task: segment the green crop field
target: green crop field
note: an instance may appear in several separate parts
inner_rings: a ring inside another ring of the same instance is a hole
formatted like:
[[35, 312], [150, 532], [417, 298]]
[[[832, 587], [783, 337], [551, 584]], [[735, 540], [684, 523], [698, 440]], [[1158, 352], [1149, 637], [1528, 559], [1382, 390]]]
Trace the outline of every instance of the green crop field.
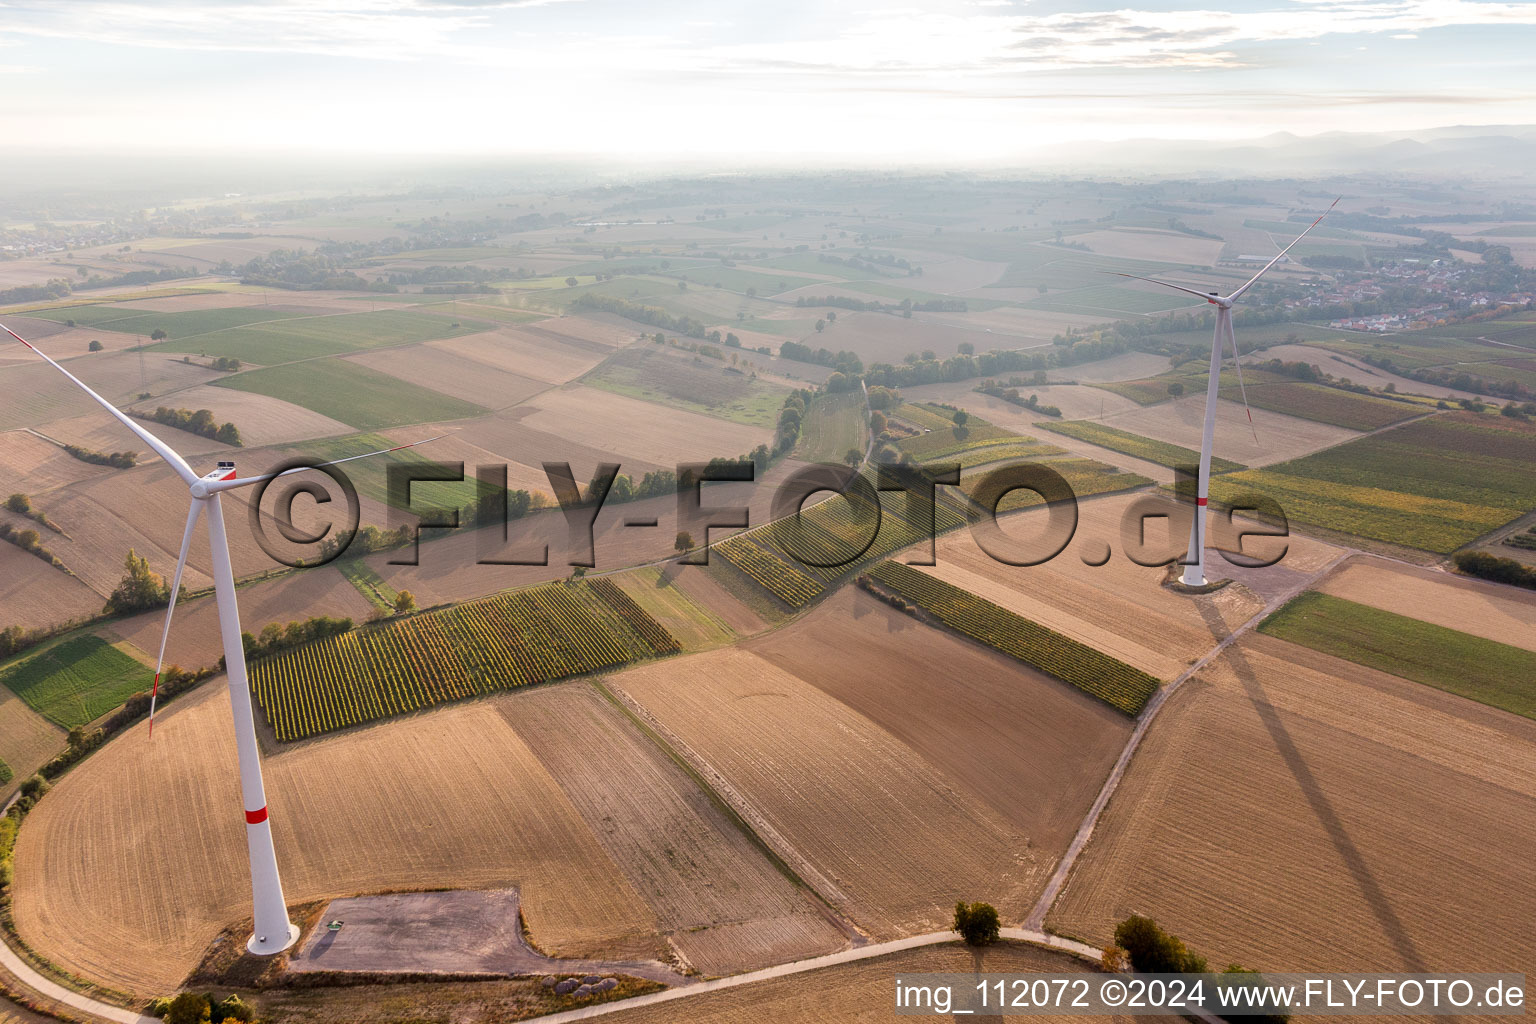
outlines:
[[297, 404], [362, 430], [372, 430], [415, 423], [461, 419], [483, 414], [486, 409], [341, 359], [320, 359], [242, 372], [215, 382], [218, 386], [262, 394]]
[[1307, 340], [1305, 344], [1326, 349], [1364, 361], [1363, 356], [1386, 357], [1400, 368], [1415, 369], [1446, 365], [1453, 362], [1492, 360], [1510, 354], [1510, 350], [1487, 345], [1468, 338], [1459, 338], [1439, 333], [1439, 329], [1378, 338], [1357, 334], [1346, 337], [1320, 341]]
[[583, 583], [550, 583], [358, 629], [257, 661], [250, 669], [253, 694], [280, 741], [291, 741], [472, 696], [616, 667], [638, 660], [675, 653], [681, 648], [671, 634], [613, 583], [601, 579]]
[[125, 321], [113, 321], [100, 325], [107, 329], [147, 335], [158, 329], [168, 333], [167, 345], [179, 340], [186, 341], [196, 336], [261, 323], [313, 318], [316, 311], [292, 310], [283, 311], [263, 306], [241, 306], [235, 307], [177, 312], [153, 312]]
[[1212, 483], [1212, 498], [1226, 504], [1239, 494], [1255, 492], [1275, 498], [1291, 519], [1350, 534], [1445, 554], [1536, 508], [1536, 428], [1498, 416], [1455, 413], [1433, 415], [1293, 461], [1221, 477]]
[[[1200, 453], [1177, 445], [1144, 437], [1109, 426], [1088, 421], [1047, 422], [1036, 423], [1040, 428], [1069, 436], [1154, 463], [1169, 467], [1198, 465]], [[1211, 464], [1212, 473], [1225, 473], [1245, 469], [1244, 465], [1213, 456]]]
[[853, 449], [863, 455], [866, 447], [865, 403], [861, 390], [818, 395], [813, 401], [803, 420], [795, 457], [809, 462], [830, 463], [843, 463], [847, 452]]
[[581, 380], [584, 384], [639, 399], [754, 426], [774, 427], [789, 388], [750, 376], [729, 360], [735, 355], [740, 363], [740, 350], [718, 346], [726, 359], [667, 351], [658, 346], [621, 349]]
[[[1087, 458], [1056, 458], [1043, 463], [1062, 476], [1078, 498], [1150, 486], [1154, 481], [1138, 474], [1120, 471], [1115, 467]], [[1045, 500], [1033, 490], [1020, 489], [1004, 493], [996, 508], [999, 513], [1016, 511], [1041, 505]], [[992, 467], [983, 466], [973, 471], [963, 471], [961, 479], [961, 491], [974, 500], [981, 485], [991, 472]]]
[[243, 362], [265, 366], [377, 347], [401, 345], [489, 330], [492, 324], [405, 309], [383, 310], [296, 318], [275, 323], [236, 327], [185, 338], [172, 337], [151, 347], [165, 351], [239, 358]]
[[[436, 461], [432, 444], [383, 455], [347, 465], [347, 473], [359, 494], [385, 504], [389, 503], [387, 479], [388, 467], [393, 464], [411, 465]], [[440, 508], [465, 508], [476, 502], [479, 492], [474, 466], [466, 466], [466, 480], [462, 482], [424, 481], [412, 483], [411, 503], [417, 511]], [[320, 461], [331, 461], [388, 449], [398, 443], [380, 434], [355, 434], [346, 436], [308, 440], [295, 446], [304, 456]], [[429, 436], [423, 429], [421, 438]]]
[[133, 325], [143, 317], [155, 315], [152, 311], [103, 305], [81, 305], [43, 309], [26, 313], [27, 316], [62, 323], [74, 322], [78, 326], [133, 334], [138, 333], [148, 334], [152, 328], [141, 330]]
[[1026, 308], [1069, 313], [1080, 312], [1093, 314], [1148, 313], [1181, 308], [1201, 301], [1191, 296], [1182, 296], [1172, 292], [1165, 294], [1112, 285], [1099, 284], [1057, 293], [1025, 303]]
[[956, 426], [953, 421], [954, 411], [939, 406], [926, 404], [904, 404], [896, 409], [892, 415], [922, 429], [927, 432], [899, 439], [894, 446], [899, 452], [911, 456], [914, 461], [926, 462], [957, 454], [975, 447], [998, 442], [1016, 442], [1033, 440], [997, 426], [977, 416], [969, 415], [964, 426]]
[[149, 689], [152, 681], [152, 671], [96, 634], [81, 634], [18, 657], [0, 671], [0, 684], [9, 689], [40, 714], [66, 729], [91, 722], [122, 704], [132, 694]]
[[1363, 665], [1409, 679], [1529, 718], [1536, 718], [1536, 653], [1318, 592], [1307, 592], [1294, 599], [1259, 625], [1261, 632]]
[[1132, 716], [1138, 714], [1160, 685], [1159, 680], [1104, 653], [923, 572], [889, 560], [873, 568], [869, 574], [876, 583], [921, 608], [948, 627], [1049, 674]]

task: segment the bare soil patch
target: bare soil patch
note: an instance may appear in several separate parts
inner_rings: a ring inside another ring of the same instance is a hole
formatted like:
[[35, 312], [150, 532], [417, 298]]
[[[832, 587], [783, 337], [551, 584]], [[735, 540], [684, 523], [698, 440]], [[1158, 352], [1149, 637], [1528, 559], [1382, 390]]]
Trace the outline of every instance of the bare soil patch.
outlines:
[[522, 407], [528, 411], [519, 419], [522, 427], [565, 438], [576, 443], [674, 469], [680, 463], [741, 455], [771, 440], [771, 431], [663, 406], [596, 389], [577, 386], [545, 392]]
[[[1223, 457], [1255, 468], [1295, 458], [1359, 437], [1359, 432], [1256, 408], [1252, 409], [1253, 431], [1241, 403], [1222, 399], [1217, 404], [1215, 451]], [[1120, 429], [1198, 450], [1201, 443], [1205, 397], [1201, 394], [1185, 396], [1176, 400], [1107, 416], [1105, 422]], [[1253, 434], [1256, 429], [1258, 440], [1256, 444]]]
[[423, 345], [409, 347], [360, 353], [347, 358], [390, 375], [490, 409], [499, 409], [514, 405], [550, 386], [542, 380], [507, 372], [467, 356]]
[[548, 383], [565, 383], [589, 370], [609, 354], [609, 350], [600, 346], [574, 344], [571, 340], [532, 335], [517, 327], [496, 331], [428, 342], [425, 348], [454, 354], [499, 371]]
[[1510, 587], [1500, 587], [1445, 573], [1362, 557], [1330, 576], [1318, 589], [1328, 594], [1514, 646], [1536, 650], [1536, 594], [1529, 595]]

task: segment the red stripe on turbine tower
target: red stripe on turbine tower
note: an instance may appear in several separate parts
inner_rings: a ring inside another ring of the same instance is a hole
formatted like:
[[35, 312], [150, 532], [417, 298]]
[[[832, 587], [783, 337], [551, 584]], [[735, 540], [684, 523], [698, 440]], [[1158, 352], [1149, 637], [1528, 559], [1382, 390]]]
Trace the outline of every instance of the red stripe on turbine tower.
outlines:
[[246, 811], [245, 816], [247, 823], [251, 825], [259, 824], [267, 820], [268, 816], [268, 808], [264, 806], [256, 811]]
[[1208, 502], [1207, 498], [1202, 497], [1197, 499], [1197, 505], [1201, 507], [1207, 506]]

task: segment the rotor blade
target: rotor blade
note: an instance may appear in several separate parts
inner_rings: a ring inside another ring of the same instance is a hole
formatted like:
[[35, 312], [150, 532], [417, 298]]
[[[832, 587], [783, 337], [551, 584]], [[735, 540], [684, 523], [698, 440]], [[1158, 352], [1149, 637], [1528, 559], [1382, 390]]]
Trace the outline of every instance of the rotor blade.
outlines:
[[203, 508], [203, 502], [199, 500], [192, 500], [190, 509], [170, 592], [170, 598], [166, 614], [153, 683], [151, 704], [149, 712], [149, 737], [152, 738], [154, 717], [158, 693], [158, 689], [173, 613], [179, 596], [180, 586], [195, 526]]
[[1228, 296], [1229, 301], [1235, 301], [1282, 258], [1331, 212], [1342, 197], [1339, 197], [1294, 240], [1272, 259], [1254, 276]]
[[1259, 443], [1251, 411], [1246, 399], [1246, 392], [1242, 375], [1240, 358], [1236, 344], [1235, 333], [1230, 312], [1227, 317], [1226, 330], [1226, 336], [1231, 346], [1238, 377], [1242, 399], [1254, 439], [1257, 447]]
[[157, 454], [170, 465], [188, 486], [199, 479], [182, 457], [162, 441], [114, 406], [59, 364], [3, 324], [0, 324], [0, 329], [22, 343], [69, 379], [148, 445]]
[[1202, 292], [1176, 284], [1149, 278], [1117, 272], [1103, 272], [1115, 276], [1120, 276], [1155, 284], [1190, 294], [1206, 301], [1214, 303], [1217, 296], [1211, 293]]
[[318, 464], [314, 466], [297, 467], [278, 473], [265, 474], [243, 478], [233, 477], [222, 480], [206, 482], [207, 492], [211, 494], [251, 485], [283, 476], [385, 454], [411, 448], [437, 440], [450, 435], [445, 434], [386, 449]]

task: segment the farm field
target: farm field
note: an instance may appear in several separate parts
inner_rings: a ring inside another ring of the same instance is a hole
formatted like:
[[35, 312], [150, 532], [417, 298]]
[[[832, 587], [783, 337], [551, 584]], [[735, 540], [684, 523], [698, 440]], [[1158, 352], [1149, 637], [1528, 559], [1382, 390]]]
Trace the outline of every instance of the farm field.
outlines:
[[333, 359], [320, 359], [240, 373], [217, 382], [220, 387], [262, 394], [288, 401], [363, 431], [418, 422], [462, 419], [485, 413], [484, 408], [348, 361]]
[[745, 649], [808, 682], [889, 732], [1029, 836], [1030, 848], [1053, 856], [1063, 851], [1132, 727], [1126, 717], [1087, 695], [982, 644], [920, 622], [853, 587], [846, 587], [801, 620], [749, 642]]
[[[1108, 425], [1086, 421], [1047, 421], [1036, 422], [1037, 427], [1072, 437], [1166, 467], [1197, 466], [1200, 459], [1200, 451], [1141, 437]], [[1213, 455], [1210, 470], [1214, 473], [1230, 472], [1246, 468], [1240, 464]]]
[[618, 666], [631, 661], [676, 653], [680, 644], [610, 580], [600, 578], [581, 584], [554, 583], [363, 628], [260, 659], [250, 669], [252, 693], [279, 741], [292, 741], [473, 696]]
[[[221, 386], [217, 382], [180, 391], [166, 401], [174, 401], [176, 408], [211, 409], [218, 423], [233, 422], [239, 430], [243, 445], [251, 448], [288, 443], [354, 432], [351, 426], [297, 404], [257, 392]], [[132, 403], [136, 411], [153, 412], [158, 403]], [[139, 440], [124, 430], [125, 444], [137, 444]], [[150, 429], [162, 432], [163, 425], [150, 423]]]
[[78, 579], [65, 574], [31, 554], [9, 543], [0, 543], [0, 605], [6, 610], [1, 628], [16, 626], [29, 629], [47, 626], [100, 613], [103, 597]]
[[1458, 576], [1362, 556], [1326, 578], [1317, 589], [1326, 594], [1514, 646], [1536, 651], [1536, 597], [1511, 588], [1500, 587]]
[[500, 705], [500, 711], [547, 768], [636, 892], [649, 903], [662, 932], [696, 968], [708, 976], [732, 973], [841, 949], [848, 939], [812, 895], [786, 878], [693, 780], [591, 684], [575, 683], [537, 689]]
[[[29, 431], [13, 430], [0, 433], [0, 490], [8, 495], [19, 491], [35, 495], [69, 484], [114, 472], [113, 468], [91, 464], [75, 458], [60, 447]], [[124, 430], [125, 437], [133, 437]]]
[[[1107, 941], [1115, 922], [1133, 911], [1148, 914], [1215, 962], [1303, 970], [1430, 970], [1446, 962], [1528, 962], [1536, 949], [1524, 922], [1536, 907], [1520, 852], [1536, 841], [1536, 723], [1267, 636], [1241, 639], [1177, 693], [1156, 720], [1047, 922], [1048, 926], [1091, 942]], [[1403, 809], [1412, 807], [1411, 841], [1405, 841]]]
[[[653, 916], [542, 763], [502, 715], [492, 699], [288, 749], [265, 758], [267, 789], [286, 892], [293, 902], [396, 889], [519, 887], [523, 912], [534, 945], [551, 955], [645, 959], [662, 951]], [[13, 910], [20, 935], [57, 965], [147, 998], [176, 987], [222, 928], [250, 912], [245, 840], [239, 819], [233, 731], [225, 686], [216, 682], [170, 704], [157, 722], [155, 744], [133, 733], [116, 738], [61, 779], [30, 815], [17, 843]], [[196, 835], [198, 843], [164, 844], [168, 834]]]
[[870, 569], [869, 577], [883, 588], [907, 600], [947, 626], [1100, 699], [1129, 715], [1137, 715], [1158, 687], [1160, 680], [1057, 632], [909, 566], [889, 560]]
[[149, 688], [153, 670], [99, 636], [85, 632], [29, 650], [8, 662], [0, 672], [0, 684], [45, 718], [65, 729], [91, 722], [124, 702], [129, 695]]
[[596, 389], [577, 386], [548, 391], [529, 401], [519, 411], [518, 424], [525, 429], [546, 432], [607, 453], [606, 461], [624, 461], [624, 456], [672, 469], [681, 463], [722, 457], [733, 458], [769, 441], [771, 432], [766, 428], [737, 424]]
[[[920, 570], [1161, 679], [1171, 679], [1233, 629], [1262, 609], [1263, 598], [1239, 583], [1193, 601], [1161, 587], [1163, 568], [1139, 566], [1128, 559], [1122, 543], [1121, 528], [1137, 497], [1111, 496], [1081, 503], [1076, 537], [1059, 556], [1039, 566], [1015, 567], [998, 562], [981, 549], [966, 530], [939, 538], [936, 565]], [[1294, 573], [1316, 569], [1327, 562], [1335, 548], [1292, 535], [1286, 557], [1268, 572], [1282, 589]], [[1146, 559], [1182, 553], [1187, 540], [1187, 526], [1177, 529], [1158, 519], [1148, 519]], [[1042, 513], [1033, 510], [1004, 519], [1002, 525], [1009, 535], [1029, 543], [1043, 531]], [[1109, 561], [1099, 567], [1084, 564], [1083, 557], [1101, 557], [1106, 544], [1113, 550]], [[1269, 554], [1272, 548], [1251, 541], [1254, 553]]]
[[1447, 413], [1428, 417], [1307, 457], [1256, 471], [1251, 470], [1213, 481], [1212, 497], [1220, 502], [1240, 490], [1256, 490], [1278, 500], [1290, 518], [1341, 532], [1438, 553], [1449, 552], [1536, 508], [1536, 481], [1527, 470], [1536, 458], [1536, 429], [1506, 418], [1465, 413]]
[[[1372, 396], [1362, 395], [1316, 384], [1300, 382], [1278, 382], [1251, 385], [1247, 391], [1247, 400], [1250, 407], [1268, 410], [1353, 430], [1370, 431], [1421, 415], [1427, 410], [1423, 406]], [[1222, 396], [1230, 400], [1241, 397], [1223, 379]]]
[[842, 463], [848, 451], [857, 451], [862, 456], [867, 446], [867, 431], [865, 401], [861, 391], [851, 391], [838, 394], [818, 395], [807, 408], [795, 456], [807, 462], [820, 463]]
[[1381, 670], [1529, 718], [1536, 718], [1536, 652], [1505, 644], [1322, 593], [1308, 592], [1292, 600], [1260, 625], [1261, 632], [1359, 664]]
[[[0, 408], [0, 431], [30, 426], [66, 442], [78, 440], [49, 428], [59, 421], [88, 414], [93, 424], [102, 425], [103, 415], [98, 406], [50, 367], [35, 359], [0, 366], [0, 385], [8, 399]], [[84, 355], [59, 362], [92, 388], [114, 403], [127, 404], [146, 391], [154, 397], [220, 377], [217, 371], [144, 352], [121, 352]], [[118, 439], [116, 451], [140, 443], [131, 434], [108, 419], [105, 426], [117, 428], [110, 435]]]
[[[1078, 499], [1096, 495], [1144, 487], [1153, 481], [1134, 473], [1124, 473], [1098, 460], [1079, 457], [1056, 458], [1047, 463], [1050, 469], [1060, 474]], [[1017, 489], [1004, 493], [995, 508], [1001, 512], [1016, 511], [1044, 504], [1044, 499], [1033, 490]], [[983, 465], [962, 471], [960, 488], [971, 500], [978, 500], [979, 491], [988, 474], [997, 467]]]
[[[1027, 434], [1044, 418], [1039, 412], [975, 390], [978, 383], [974, 380], [904, 388], [901, 392], [910, 403], [937, 402], [956, 406], [1006, 429]], [[1049, 384], [1041, 386], [1019, 385], [1022, 396], [1037, 395], [1041, 404], [1060, 407], [1064, 419], [1094, 419], [1135, 408], [1135, 403], [1095, 387], [1073, 384]]]
[[684, 656], [663, 666], [644, 666], [615, 677], [608, 685], [635, 703], [668, 741], [715, 783], [715, 787], [802, 878], [867, 932], [880, 938], [947, 927], [956, 892], [973, 890], [984, 878], [1004, 919], [1018, 919], [1049, 873], [1048, 861], [1029, 847], [1028, 837], [975, 798], [957, 791], [950, 780], [873, 722], [798, 677], [745, 650], [728, 649]]
[[544, 381], [498, 369], [478, 360], [427, 345], [414, 345], [401, 348], [365, 352], [345, 357], [345, 363], [362, 365], [415, 386], [419, 386], [486, 409], [502, 409], [516, 404], [546, 389], [550, 385]]
[[729, 360], [739, 353], [724, 347], [725, 360], [683, 352], [636, 346], [617, 352], [593, 372], [581, 379], [584, 386], [598, 388], [633, 398], [753, 426], [773, 428], [788, 390], [752, 376]]
[[53, 756], [63, 750], [66, 744], [66, 731], [36, 712], [12, 692], [0, 685], [0, 758], [11, 771], [10, 781], [0, 784], [0, 797], [6, 798]]
[[387, 310], [378, 312], [332, 313], [290, 319], [273, 324], [228, 328], [183, 339], [172, 337], [153, 346], [152, 350], [218, 357], [233, 357], [248, 363], [265, 366], [372, 348], [415, 343], [483, 331], [492, 325], [474, 320], [454, 321], [445, 317], [408, 310]]
[[[1304, 455], [1358, 436], [1358, 432], [1261, 409], [1254, 409], [1252, 429], [1241, 402], [1224, 399], [1217, 402], [1215, 452], [1225, 458], [1251, 466], [1263, 466]], [[1195, 450], [1199, 450], [1204, 414], [1204, 392], [1185, 396], [1176, 400], [1108, 416], [1105, 422], [1121, 430]]]
[[425, 343], [426, 349], [462, 357], [497, 371], [553, 384], [567, 383], [595, 366], [607, 356], [609, 350], [596, 344], [557, 340], [524, 334], [514, 328]]
[[647, 566], [614, 574], [607, 578], [624, 592], [677, 641], [683, 650], [689, 651], [729, 642], [737, 634], [727, 622], [693, 596], [679, 578], [684, 567], [675, 564], [664, 567]]

